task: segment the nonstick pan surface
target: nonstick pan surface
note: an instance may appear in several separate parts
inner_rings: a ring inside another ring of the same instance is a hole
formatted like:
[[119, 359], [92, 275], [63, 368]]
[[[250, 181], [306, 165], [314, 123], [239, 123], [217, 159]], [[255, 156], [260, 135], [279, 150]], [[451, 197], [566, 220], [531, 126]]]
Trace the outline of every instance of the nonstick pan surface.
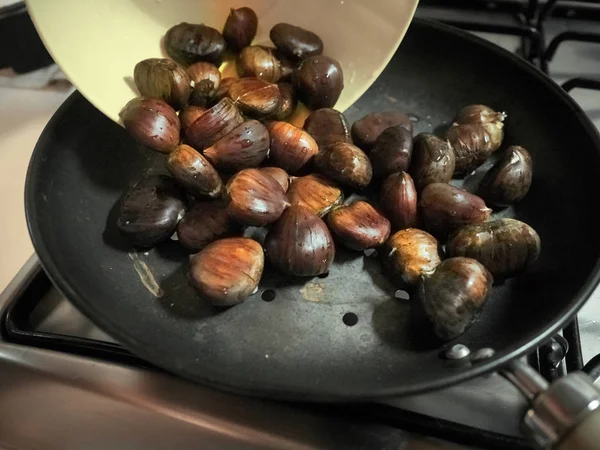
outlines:
[[[150, 362], [189, 379], [231, 391], [274, 398], [322, 401], [367, 399], [420, 392], [440, 388], [489, 371], [545, 341], [577, 312], [598, 283], [599, 219], [600, 142], [595, 128], [565, 92], [524, 60], [478, 38], [437, 23], [415, 20], [393, 60], [369, 91], [345, 113], [352, 122], [370, 111], [399, 110], [414, 115], [416, 132], [437, 130], [466, 104], [483, 103], [508, 113], [504, 147], [515, 143], [529, 149], [535, 162], [531, 191], [520, 204], [500, 214], [519, 218], [534, 227], [542, 238], [542, 257], [523, 275], [496, 287], [482, 315], [468, 332], [454, 342], [443, 345], [433, 340], [423, 319], [415, 315], [410, 300], [394, 299], [394, 288], [383, 278], [377, 259], [338, 250], [335, 264], [326, 278], [302, 279], [281, 277], [267, 266], [259, 291], [242, 304], [226, 310], [215, 309], [199, 298], [185, 280], [187, 256], [175, 241], [145, 253], [137, 253], [122, 240], [115, 229], [115, 209], [121, 195], [144, 175], [164, 172], [164, 156], [133, 143], [124, 130], [107, 119], [76, 92], [59, 110], [40, 138], [29, 167], [26, 191], [27, 216], [34, 245], [49, 276], [73, 303], [120, 342]], [[492, 347], [496, 355], [484, 361], [458, 364], [440, 357], [444, 349], [458, 341], [473, 349]], [[150, 284], [146, 267], [163, 292], [160, 297]], [[260, 297], [265, 290], [273, 290], [276, 298], [267, 302]], [[467, 189], [476, 185], [477, 175], [466, 182]]]

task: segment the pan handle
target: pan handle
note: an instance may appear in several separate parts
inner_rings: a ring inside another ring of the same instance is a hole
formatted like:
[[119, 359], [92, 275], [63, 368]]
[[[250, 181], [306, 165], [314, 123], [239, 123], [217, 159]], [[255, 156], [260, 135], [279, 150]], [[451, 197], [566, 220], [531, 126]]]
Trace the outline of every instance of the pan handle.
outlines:
[[530, 403], [530, 407], [524, 416], [523, 424], [526, 434], [541, 448], [547, 449], [551, 448], [561, 450], [588, 450], [600, 448], [600, 391], [589, 377], [582, 372], [573, 372], [561, 378], [550, 384], [530, 366], [521, 360], [517, 360], [510, 363], [499, 372], [503, 376], [520, 390]]

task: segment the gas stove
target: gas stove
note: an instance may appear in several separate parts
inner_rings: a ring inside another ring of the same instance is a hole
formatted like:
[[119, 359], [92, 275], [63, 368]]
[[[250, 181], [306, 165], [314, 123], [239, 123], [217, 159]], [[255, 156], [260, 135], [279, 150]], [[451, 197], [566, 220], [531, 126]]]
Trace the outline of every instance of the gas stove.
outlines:
[[[219, 392], [174, 377], [131, 354], [81, 314], [53, 285], [33, 255], [1, 296], [0, 383], [7, 387], [0, 397], [0, 408], [6, 412], [0, 420], [0, 448], [23, 449], [141, 448], [148, 449], [194, 448], [353, 449], [531, 448], [520, 430], [520, 422], [528, 406], [521, 393], [496, 373], [436, 392], [366, 404], [330, 405], [277, 403]], [[600, 36], [593, 33], [599, 22], [579, 20], [580, 15], [600, 20], [597, 6], [591, 4], [584, 10], [581, 2], [500, 0], [493, 2], [470, 0], [456, 1], [451, 9], [445, 1], [422, 1], [416, 15], [441, 20], [476, 33], [523, 56], [564, 86], [600, 128], [600, 90], [600, 68]], [[551, 341], [527, 357], [529, 363], [550, 381], [568, 372], [584, 368], [594, 378], [600, 377], [600, 290], [596, 291], [574, 321]]]

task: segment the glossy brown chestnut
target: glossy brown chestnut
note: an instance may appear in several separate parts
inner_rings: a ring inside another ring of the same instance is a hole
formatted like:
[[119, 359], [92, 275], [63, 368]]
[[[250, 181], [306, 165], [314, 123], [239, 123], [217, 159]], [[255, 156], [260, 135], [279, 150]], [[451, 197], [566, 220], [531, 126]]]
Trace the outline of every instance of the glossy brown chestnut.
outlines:
[[340, 65], [335, 59], [319, 55], [309, 57], [300, 63], [293, 75], [294, 84], [298, 94], [298, 98], [308, 107], [312, 109], [329, 108], [334, 107], [344, 87], [343, 73]]
[[365, 153], [357, 147], [349, 143], [340, 142], [331, 145], [326, 148], [321, 150], [315, 157], [315, 163], [317, 170], [327, 177], [353, 188], [361, 189], [365, 187], [370, 183], [372, 176], [372, 167], [369, 159]]
[[518, 202], [523, 199], [529, 190], [532, 180], [533, 171], [532, 164], [532, 160], [527, 150], [519, 146], [511, 146], [505, 152], [502, 158], [486, 173], [479, 186], [479, 195], [490, 205], [497, 208], [503, 208]]
[[258, 20], [256, 13], [250, 7], [242, 7], [237, 9], [231, 8], [230, 13], [226, 20], [223, 31], [223, 36], [231, 50], [237, 52], [250, 45], [257, 32]]
[[277, 180], [268, 174], [258, 169], [246, 169], [237, 173], [229, 182], [227, 186], [227, 199], [228, 203], [227, 210], [229, 215], [241, 225], [262, 226], [277, 220], [289, 205], [284, 190]]
[[271, 49], [261, 46], [248, 46], [241, 51], [237, 57], [236, 62], [236, 66], [237, 72], [240, 77], [253, 77], [261, 79], [271, 83], [276, 83], [282, 76], [280, 61], [275, 56]]
[[220, 176], [207, 159], [190, 146], [182, 144], [173, 150], [169, 155], [166, 161], [166, 166], [169, 172], [182, 187], [192, 195], [198, 197], [202, 197], [217, 198], [221, 196], [223, 191], [223, 185]]
[[279, 121], [284, 121], [290, 118], [296, 110], [298, 102], [297, 101], [295, 90], [290, 83], [278, 83], [278, 87], [281, 95], [281, 100], [279, 106], [277, 110], [273, 115], [273, 119]]
[[222, 61], [223, 54], [226, 48], [226, 44], [224, 38], [218, 30], [202, 24], [192, 24], [184, 22], [174, 26], [168, 30], [165, 36], [165, 47], [169, 56], [177, 62], [186, 66], [201, 61], [206, 61], [219, 65]]
[[434, 333], [440, 338], [447, 341], [454, 339], [464, 333], [478, 316], [491, 292], [493, 277], [484, 266], [474, 259], [461, 257], [455, 257], [441, 262], [430, 276], [426, 276], [419, 289], [418, 297], [426, 314], [433, 326]]
[[388, 176], [382, 185], [381, 190], [380, 199], [381, 207], [393, 225], [394, 229], [401, 229], [417, 227], [417, 193], [412, 178], [405, 172], [398, 172]]
[[230, 172], [233, 172], [248, 168], [258, 167], [267, 156], [269, 152], [269, 147], [270, 143], [269, 134], [265, 126], [261, 123], [255, 120], [248, 120], [239, 125], [229, 133], [214, 144], [203, 151], [204, 156], [218, 169]]
[[217, 102], [228, 96], [229, 87], [239, 79], [231, 77], [225, 77], [227, 78], [222, 78], [213, 100]]
[[380, 134], [375, 143], [374, 148], [370, 151], [369, 156], [373, 169], [373, 175], [378, 178], [382, 178], [396, 172], [408, 170], [411, 159], [413, 148], [413, 141], [412, 134], [400, 125], [396, 125], [389, 128]]
[[187, 73], [191, 81], [193, 81], [195, 86], [189, 103], [196, 104], [200, 106], [204, 106], [215, 96], [221, 81], [221, 74], [218, 68], [213, 64], [206, 62], [199, 62], [193, 64], [187, 68]]
[[267, 257], [273, 266], [287, 274], [299, 276], [314, 276], [327, 273], [335, 255], [335, 249], [332, 237], [325, 223], [309, 209], [302, 205], [293, 205], [285, 211], [266, 236], [265, 245]]
[[228, 93], [229, 98], [238, 106], [241, 112], [250, 117], [257, 118], [263, 118], [271, 115], [275, 113], [279, 107], [281, 100], [281, 95], [277, 85], [257, 78], [242, 78], [233, 83], [229, 88]]
[[139, 92], [143, 97], [158, 98], [165, 101], [177, 111], [187, 104], [191, 90], [191, 86], [190, 79], [185, 69], [174, 61], [162, 58], [150, 58], [137, 63], [134, 69], [134, 80]]
[[503, 123], [474, 124], [454, 124], [449, 127], [447, 134], [447, 138], [454, 151], [456, 160], [455, 167], [455, 175], [460, 176], [464, 176], [469, 174], [483, 164], [493, 151], [497, 150], [501, 144], [503, 136]]
[[311, 136], [303, 130], [283, 121], [275, 121], [266, 123], [270, 136], [271, 144], [269, 159], [272, 164], [285, 170], [291, 174], [295, 174], [307, 164], [319, 151], [317, 144]]
[[489, 218], [491, 211], [480, 197], [446, 183], [432, 183], [425, 187], [419, 201], [419, 208], [425, 229], [440, 239], [444, 239], [453, 231], [465, 225], [483, 222]]
[[275, 167], [264, 167], [259, 169], [268, 174], [274, 178], [281, 186], [285, 192], [287, 192], [290, 184], [290, 178], [287, 172], [281, 168]]
[[278, 49], [274, 49], [274, 54], [276, 58], [280, 61], [281, 74], [280, 81], [283, 82], [292, 82], [292, 77], [294, 70], [295, 72], [296, 65], [293, 61], [281, 53]]
[[538, 259], [541, 248], [540, 238], [535, 230], [528, 225], [515, 219], [506, 218], [490, 222], [470, 225], [460, 229], [449, 238], [447, 245], [448, 256], [463, 256], [475, 259], [485, 266], [495, 278], [499, 280], [520, 274], [529, 266]]
[[368, 153], [373, 147], [377, 139], [383, 131], [390, 127], [398, 125], [402, 126], [412, 134], [413, 130], [413, 123], [405, 114], [395, 111], [385, 111], [383, 112], [376, 112], [370, 113], [354, 123], [351, 129], [351, 134], [354, 144], [358, 146], [364, 151]]
[[192, 105], [188, 105], [182, 109], [179, 113], [179, 118], [181, 126], [182, 131], [185, 132], [185, 129], [191, 125], [194, 121], [207, 111], [207, 108], [199, 106]]
[[319, 36], [312, 32], [297, 26], [285, 23], [279, 23], [274, 25], [270, 32], [270, 39], [281, 52], [288, 57], [294, 59], [304, 59], [310, 56], [319, 55], [323, 53], [323, 43]]
[[388, 239], [380, 253], [384, 269], [395, 285], [401, 288], [410, 288], [419, 284], [423, 276], [434, 270], [441, 263], [442, 252], [436, 239], [427, 232], [414, 228], [407, 228], [397, 232]]
[[227, 134], [244, 121], [244, 119], [240, 112], [234, 104], [229, 98], [224, 98], [199, 117], [190, 125], [186, 128], [185, 135], [188, 142], [195, 148], [200, 150], [212, 145]]
[[233, 236], [241, 232], [241, 226], [230, 218], [226, 210], [226, 204], [221, 201], [210, 201], [206, 202], [197, 202], [187, 211], [177, 226], [177, 236], [179, 241], [184, 247], [193, 252], [198, 252], [212, 242], [227, 237]]
[[411, 162], [409, 172], [413, 178], [417, 190], [420, 191], [429, 184], [434, 183], [448, 183], [452, 178], [455, 168], [455, 157], [454, 152], [448, 141], [429, 133], [419, 133], [414, 140]]
[[312, 112], [306, 120], [303, 127], [314, 139], [320, 148], [324, 148], [332, 144], [339, 142], [343, 142], [352, 143], [348, 123], [343, 113], [331, 108], [322, 108]]
[[503, 122], [506, 118], [506, 113], [502, 112], [497, 112], [485, 105], [475, 104], [473, 105], [469, 105], [461, 109], [454, 119], [454, 123], [463, 124], [482, 124]]
[[262, 274], [264, 266], [264, 254], [261, 245], [252, 239], [240, 237], [231, 237], [213, 242], [191, 258], [188, 277], [191, 283], [198, 291], [201, 297], [218, 306], [231, 306], [242, 302], [257, 290]]
[[162, 175], [154, 175], [141, 180], [124, 195], [120, 203], [117, 227], [120, 232], [127, 241], [134, 245], [142, 247], [152, 247], [170, 237], [175, 230], [179, 221], [183, 216], [185, 212], [184, 194], [172, 178]]
[[344, 205], [333, 209], [327, 216], [327, 223], [331, 231], [337, 240], [350, 249], [362, 251], [363, 250], [377, 247], [385, 243], [390, 234], [391, 227], [390, 222], [369, 203], [362, 201], [356, 201], [348, 205]]
[[311, 174], [301, 177], [293, 178], [291, 183], [287, 192], [290, 203], [292, 205], [300, 204], [309, 208], [312, 212], [321, 217], [328, 213], [332, 208], [341, 204], [344, 198], [342, 190], [333, 182], [315, 174]]
[[133, 138], [139, 142], [162, 153], [169, 153], [180, 143], [180, 122], [175, 110], [164, 101], [159, 99], [147, 98], [135, 98], [127, 103], [127, 104], [120, 113], [120, 116], [126, 129]]

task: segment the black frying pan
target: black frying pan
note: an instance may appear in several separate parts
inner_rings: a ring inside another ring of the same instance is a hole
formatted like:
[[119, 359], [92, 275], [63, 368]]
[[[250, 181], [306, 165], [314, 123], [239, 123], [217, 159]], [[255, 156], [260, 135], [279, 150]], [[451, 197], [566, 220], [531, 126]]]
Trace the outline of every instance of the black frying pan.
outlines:
[[[219, 311], [197, 297], [185, 278], [187, 256], [174, 241], [144, 254], [134, 254], [115, 230], [115, 204], [126, 189], [148, 173], [164, 172], [164, 156], [135, 144], [121, 128], [106, 118], [78, 94], [74, 94], [54, 116], [38, 142], [29, 168], [26, 191], [26, 207], [31, 234], [42, 263], [55, 284], [89, 317], [134, 352], [161, 367], [185, 377], [223, 389], [276, 398], [312, 400], [362, 399], [405, 394], [440, 388], [489, 371], [547, 340], [577, 312], [599, 282], [598, 259], [600, 247], [599, 212], [596, 204], [600, 177], [600, 141], [596, 130], [577, 105], [558, 86], [522, 59], [478, 38], [437, 23], [415, 20], [393, 60], [369, 91], [346, 112], [351, 122], [370, 111], [397, 109], [417, 116], [416, 131], [430, 131], [450, 120], [463, 105], [480, 102], [507, 112], [505, 146], [518, 143], [531, 151], [535, 168], [532, 188], [524, 201], [501, 215], [515, 216], [533, 226], [542, 238], [542, 258], [525, 274], [496, 287], [482, 315], [469, 331], [456, 341], [475, 349], [489, 346], [497, 351], [489, 360], [458, 365], [440, 357], [444, 347], [432, 339], [424, 323], [412, 313], [411, 302], [393, 299], [394, 290], [385, 280], [375, 259], [339, 250], [328, 278], [286, 279], [267, 267], [258, 293], [239, 306]], [[158, 298], [140, 281], [140, 261], [145, 263], [165, 294]], [[273, 288], [276, 296], [272, 302], [261, 300], [262, 291]], [[355, 314], [359, 321], [351, 327], [342, 320], [347, 313]]]

